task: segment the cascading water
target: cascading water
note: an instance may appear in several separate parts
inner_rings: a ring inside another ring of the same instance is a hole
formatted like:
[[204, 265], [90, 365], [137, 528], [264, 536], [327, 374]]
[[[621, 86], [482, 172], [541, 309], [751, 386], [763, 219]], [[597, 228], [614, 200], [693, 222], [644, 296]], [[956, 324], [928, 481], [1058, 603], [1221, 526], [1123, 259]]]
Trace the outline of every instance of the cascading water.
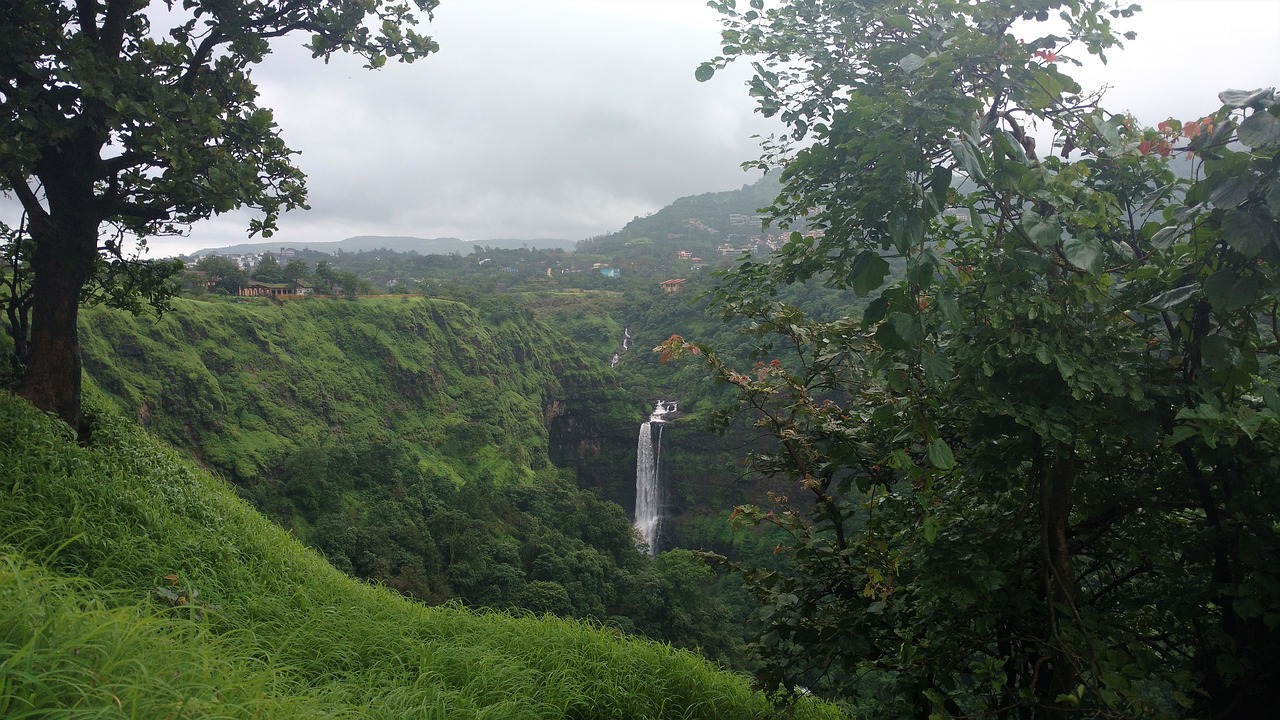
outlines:
[[626, 352], [629, 348], [631, 336], [629, 332], [629, 327], [625, 327], [622, 339], [620, 351], [614, 353], [610, 361], [610, 368], [615, 367], [620, 361], [621, 353]]
[[647, 546], [651, 555], [656, 555], [661, 512], [659, 485], [659, 470], [661, 447], [661, 437], [666, 415], [677, 410], [676, 401], [658, 401], [653, 412], [640, 427], [637, 450], [635, 528]]

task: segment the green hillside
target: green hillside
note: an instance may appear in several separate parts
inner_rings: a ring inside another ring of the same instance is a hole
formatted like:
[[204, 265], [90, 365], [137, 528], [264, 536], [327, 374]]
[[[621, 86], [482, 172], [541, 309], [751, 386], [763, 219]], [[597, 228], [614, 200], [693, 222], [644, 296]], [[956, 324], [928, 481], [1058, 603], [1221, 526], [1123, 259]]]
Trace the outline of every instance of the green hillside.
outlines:
[[260, 511], [347, 573], [433, 604], [457, 600], [476, 607], [525, 610], [593, 621], [691, 649], [736, 668], [747, 668], [743, 623], [747, 599], [716, 592], [718, 578], [686, 551], [650, 561], [638, 547], [626, 509], [634, 504], [634, 442], [645, 399], [630, 399], [614, 386], [613, 373], [554, 326], [564, 326], [548, 311], [545, 322], [502, 298], [491, 297], [476, 305], [420, 297], [297, 301], [181, 301], [161, 320], [100, 308], [85, 313], [84, 364], [92, 381], [160, 437], [223, 475]]
[[[0, 714], [5, 717], [398, 718], [772, 718], [777, 712], [740, 677], [717, 671], [694, 655], [573, 621], [469, 612], [453, 606], [430, 608], [348, 578], [242, 502], [227, 486], [165, 447], [95, 398], [89, 403], [98, 423], [91, 446], [79, 446], [65, 426], [5, 392], [0, 395], [0, 466], [6, 468], [0, 513]], [[836, 717], [832, 710], [805, 704], [796, 717]]]
[[84, 357], [87, 373], [162, 438], [193, 450], [200, 459], [241, 483], [262, 477], [302, 450], [338, 436], [349, 442], [391, 426], [422, 458], [428, 472], [458, 484], [483, 478], [498, 484], [525, 482], [548, 466], [544, 415], [566, 392], [561, 378], [601, 383], [601, 373], [566, 352], [554, 340], [552, 331], [515, 307], [501, 307], [484, 316], [464, 304], [443, 300], [393, 298], [352, 302], [316, 300], [273, 304], [266, 301], [214, 302], [181, 301], [161, 320], [100, 308], [85, 313]]

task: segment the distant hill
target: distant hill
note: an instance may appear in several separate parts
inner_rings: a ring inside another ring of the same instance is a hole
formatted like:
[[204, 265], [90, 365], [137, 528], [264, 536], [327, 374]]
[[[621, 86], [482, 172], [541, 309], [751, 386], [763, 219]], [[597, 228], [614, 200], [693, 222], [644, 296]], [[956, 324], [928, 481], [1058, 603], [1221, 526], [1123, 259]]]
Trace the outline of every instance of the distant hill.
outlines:
[[475, 247], [520, 248], [526, 246], [546, 249], [555, 248], [573, 248], [574, 241], [558, 239], [523, 240], [519, 239], [495, 239], [475, 241], [468, 241], [450, 237], [442, 238], [422, 238], [402, 236], [355, 236], [339, 241], [296, 243], [266, 242], [260, 243], [248, 243], [216, 248], [205, 248], [192, 253], [192, 258], [213, 254], [231, 255], [236, 254], [259, 254], [265, 252], [277, 252], [283, 247], [291, 247], [298, 250], [308, 249], [333, 254], [339, 252], [357, 252], [384, 249], [399, 252], [415, 252], [424, 255], [470, 254]]
[[754, 183], [743, 185], [740, 189], [682, 197], [650, 215], [635, 218], [617, 232], [589, 239], [578, 244], [579, 252], [611, 253], [637, 241], [657, 243], [704, 250], [721, 243], [734, 241], [761, 232], [761, 223], [756, 217], [761, 209], [771, 204], [781, 188], [775, 176], [765, 176]]

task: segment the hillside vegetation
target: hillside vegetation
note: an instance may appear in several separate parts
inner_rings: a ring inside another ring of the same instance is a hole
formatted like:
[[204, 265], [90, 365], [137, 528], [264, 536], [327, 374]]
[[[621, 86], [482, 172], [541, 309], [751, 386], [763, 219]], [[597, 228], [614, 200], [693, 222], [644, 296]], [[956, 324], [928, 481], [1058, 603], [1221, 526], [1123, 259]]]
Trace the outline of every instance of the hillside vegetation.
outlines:
[[515, 308], [500, 307], [484, 316], [463, 303], [421, 298], [394, 298], [353, 302], [319, 300], [282, 303], [179, 301], [162, 320], [101, 308], [86, 313], [84, 352], [87, 372], [165, 440], [191, 448], [203, 461], [243, 483], [266, 475], [306, 448], [325, 445], [334, 436], [350, 441], [391, 427], [420, 454], [429, 472], [456, 484], [483, 479], [499, 484], [526, 482], [548, 465], [544, 413], [564, 394], [560, 378], [588, 372], [586, 363], [560, 350], [550, 329]]
[[[96, 429], [92, 446], [78, 446], [65, 425], [4, 392], [0, 397], [0, 463], [6, 470], [0, 517], [0, 716], [33, 718], [73, 712], [76, 717], [597, 718], [768, 718], [776, 711], [740, 677], [717, 671], [692, 654], [573, 621], [469, 612], [453, 606], [430, 608], [348, 578], [234, 496], [227, 486], [166, 448], [95, 399]], [[829, 708], [805, 704], [796, 717], [836, 717]]]
[[[734, 667], [744, 668], [744, 595], [719, 595], [715, 575], [685, 551], [649, 561], [638, 547], [626, 510], [633, 502], [635, 428], [645, 401], [627, 402], [613, 386], [612, 373], [559, 331], [499, 297], [476, 305], [421, 297], [287, 302], [181, 301], [161, 321], [102, 308], [86, 313], [84, 332], [86, 367], [92, 379], [165, 440], [226, 476], [255, 507], [349, 574], [434, 604], [457, 599], [471, 606], [532, 611], [595, 621], [701, 652]], [[609, 485], [631, 494], [617, 505], [577, 480], [570, 468], [596, 466]], [[601, 430], [629, 406], [622, 451], [600, 447]], [[550, 448], [553, 425], [559, 440]]]

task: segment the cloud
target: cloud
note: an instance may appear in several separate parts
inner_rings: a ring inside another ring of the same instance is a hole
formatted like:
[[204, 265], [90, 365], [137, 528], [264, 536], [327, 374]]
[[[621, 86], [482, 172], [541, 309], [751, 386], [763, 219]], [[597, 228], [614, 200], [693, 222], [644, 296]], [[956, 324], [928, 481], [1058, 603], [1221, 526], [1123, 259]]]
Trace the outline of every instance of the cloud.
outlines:
[[[273, 108], [285, 139], [300, 153], [296, 162], [308, 175], [312, 211], [285, 216], [278, 237], [282, 243], [341, 239], [348, 234], [408, 234], [482, 239], [498, 237], [579, 239], [615, 230], [635, 215], [654, 210], [682, 195], [736, 187], [755, 178], [738, 167], [757, 152], [751, 136], [773, 127], [754, 114], [741, 79], [699, 84], [692, 70], [719, 50], [717, 14], [697, 0], [626, 2], [470, 0], [443, 4], [429, 29], [442, 51], [412, 65], [392, 65], [374, 73], [362, 69], [358, 60], [342, 57], [324, 66], [284, 42], [255, 74], [265, 106]], [[248, 216], [237, 214], [203, 224], [183, 246], [219, 244], [243, 227]]]
[[[758, 116], [744, 86], [749, 68], [735, 65], [706, 84], [694, 81], [694, 68], [719, 52], [719, 16], [701, 0], [444, 0], [425, 31], [440, 43], [440, 52], [411, 65], [393, 63], [378, 72], [365, 70], [358, 59], [338, 55], [328, 64], [310, 58], [298, 38], [286, 38], [254, 73], [263, 106], [273, 108], [281, 131], [308, 177], [311, 211], [287, 213], [275, 239], [285, 246], [368, 234], [576, 240], [616, 230], [635, 216], [654, 211], [681, 196], [735, 188], [756, 178], [738, 167], [760, 153], [755, 136], [778, 131], [779, 126]], [[1110, 64], [1068, 70], [1087, 88], [1110, 84], [1105, 107], [1133, 111], [1144, 122], [1197, 117], [1215, 109], [1219, 89], [1273, 85], [1280, 69], [1272, 48], [1280, 29], [1280, 3], [1268, 0], [1148, 0], [1139, 16], [1116, 25], [1137, 30], [1140, 37], [1109, 57]], [[187, 238], [154, 240], [156, 255], [244, 242], [250, 213], [238, 212], [198, 224]], [[11, 202], [0, 205], [2, 219], [17, 219]]]

